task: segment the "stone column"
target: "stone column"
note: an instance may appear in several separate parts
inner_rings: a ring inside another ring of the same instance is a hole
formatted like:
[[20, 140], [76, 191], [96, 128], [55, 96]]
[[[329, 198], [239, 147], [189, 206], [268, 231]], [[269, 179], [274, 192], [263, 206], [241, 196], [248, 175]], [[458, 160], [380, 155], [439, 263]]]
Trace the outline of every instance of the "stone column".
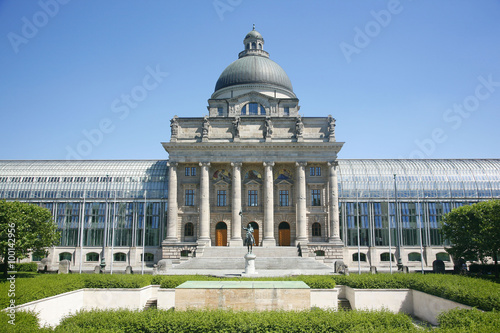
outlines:
[[274, 162], [264, 162], [263, 164], [265, 169], [264, 176], [264, 235], [262, 243], [263, 247], [272, 247], [276, 246], [276, 242], [274, 236], [274, 191], [273, 174], [273, 170]]
[[329, 242], [341, 245], [342, 243], [340, 236], [340, 230], [338, 198], [338, 182], [337, 173], [338, 161], [328, 162], [329, 172], [329, 184], [330, 188], [329, 195], [329, 211], [330, 233]]
[[308, 163], [302, 162], [296, 162], [296, 176], [297, 174], [296, 191], [297, 194], [296, 199], [296, 205], [297, 209], [296, 214], [296, 226], [297, 234], [296, 243], [301, 243], [302, 246], [307, 245], [308, 241], [307, 228], [306, 205], [307, 196], [306, 189], [306, 183], [305, 168]]
[[241, 194], [241, 169], [242, 163], [230, 163], [233, 168], [232, 177], [232, 214], [231, 239], [229, 243], [230, 246], [242, 246], [243, 243], [241, 235], [242, 231], [241, 218], [242, 207]]
[[169, 169], [168, 197], [168, 207], [167, 236], [166, 241], [173, 242], [178, 242], [177, 234], [178, 222], [178, 217], [177, 182], [177, 163], [172, 162], [168, 163]]
[[199, 215], [199, 219], [200, 237], [198, 238], [198, 242], [200, 245], [211, 246], [210, 231], [210, 213], [209, 190], [209, 172], [210, 162], [202, 162], [204, 163], [199, 163], [201, 171], [200, 188], [200, 198]]

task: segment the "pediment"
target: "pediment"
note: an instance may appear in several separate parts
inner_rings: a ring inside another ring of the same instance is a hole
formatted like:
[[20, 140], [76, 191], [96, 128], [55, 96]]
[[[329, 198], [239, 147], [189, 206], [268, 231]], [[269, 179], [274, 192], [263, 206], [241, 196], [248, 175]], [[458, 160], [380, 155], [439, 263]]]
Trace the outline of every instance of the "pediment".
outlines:
[[231, 184], [223, 179], [220, 179], [215, 182], [214, 183], [215, 186], [228, 186]]
[[278, 185], [286, 185], [290, 186], [294, 184], [289, 180], [281, 179], [279, 179], [275, 181], [275, 184]]
[[252, 179], [253, 180], [250, 180], [246, 182], [245, 181], [245, 185], [261, 185], [261, 183], [257, 181]]

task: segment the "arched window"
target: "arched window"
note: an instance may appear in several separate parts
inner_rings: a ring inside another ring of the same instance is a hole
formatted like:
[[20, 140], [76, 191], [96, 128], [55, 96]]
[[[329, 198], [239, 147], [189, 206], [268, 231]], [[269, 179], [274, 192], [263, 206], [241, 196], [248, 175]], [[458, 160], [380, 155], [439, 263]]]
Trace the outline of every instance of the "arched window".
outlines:
[[125, 262], [126, 260], [126, 254], [124, 253], [115, 253], [113, 256], [113, 260], [116, 262]]
[[390, 261], [390, 259], [391, 257], [393, 262], [394, 260], [394, 254], [391, 254], [390, 256], [389, 252], [385, 252], [381, 254], [380, 255], [380, 261]]
[[247, 50], [250, 49], [250, 43], [248, 43], [247, 45], [246, 43], [246, 48]]
[[71, 261], [72, 257], [72, 254], [68, 252], [64, 252], [59, 254], [59, 261], [66, 260], [67, 260]]
[[450, 257], [448, 253], [442, 252], [436, 254], [436, 259], [439, 260], [446, 261], [450, 261]]
[[320, 223], [316, 222], [312, 224], [312, 236], [321, 236], [321, 227]]
[[[154, 261], [154, 254], [150, 253], [146, 253], [144, 254], [145, 260], [146, 262], [150, 262]], [[143, 255], [141, 253], [141, 262], [142, 260]]]
[[413, 252], [408, 254], [408, 261], [421, 261], [421, 254], [417, 252]]
[[92, 253], [87, 253], [86, 256], [86, 261], [92, 262], [96, 262], [99, 261], [99, 254], [94, 252], [90, 252]]
[[317, 250], [313, 252], [316, 254], [314, 255], [319, 256], [325, 256], [325, 251], [321, 250]]
[[182, 250], [180, 254], [182, 258], [183, 257], [189, 257], [189, 256], [191, 253], [191, 251], [189, 250]]
[[241, 115], [266, 115], [266, 111], [264, 107], [261, 105], [257, 103], [249, 103], [245, 105], [244, 105], [241, 110]]
[[252, 49], [256, 49], [256, 43], [254, 42], [252, 42]]
[[186, 223], [184, 227], [184, 236], [194, 236], [194, 227], [193, 223], [189, 223], [191, 222], [187, 223]]
[[[366, 254], [364, 253], [360, 253], [360, 261], [362, 262], [366, 262]], [[358, 253], [354, 253], [352, 256], [352, 261], [358, 261]]]

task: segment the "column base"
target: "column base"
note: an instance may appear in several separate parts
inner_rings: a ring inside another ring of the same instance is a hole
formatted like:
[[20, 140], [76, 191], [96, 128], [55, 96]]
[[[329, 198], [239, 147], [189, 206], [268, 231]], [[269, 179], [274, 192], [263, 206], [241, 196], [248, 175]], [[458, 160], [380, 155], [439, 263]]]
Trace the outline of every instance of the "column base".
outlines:
[[276, 247], [276, 240], [274, 238], [270, 238], [266, 239], [264, 238], [261, 243], [262, 243], [262, 247]]
[[343, 243], [341, 239], [336, 237], [331, 237], [328, 239], [328, 243], [331, 244], [336, 245], [343, 246]]
[[211, 239], [209, 238], [200, 238], [197, 240], [198, 246], [207, 247], [211, 247]]
[[243, 245], [243, 239], [241, 238], [232, 238], [234, 239], [230, 239], [228, 242], [229, 247], [242, 247]]

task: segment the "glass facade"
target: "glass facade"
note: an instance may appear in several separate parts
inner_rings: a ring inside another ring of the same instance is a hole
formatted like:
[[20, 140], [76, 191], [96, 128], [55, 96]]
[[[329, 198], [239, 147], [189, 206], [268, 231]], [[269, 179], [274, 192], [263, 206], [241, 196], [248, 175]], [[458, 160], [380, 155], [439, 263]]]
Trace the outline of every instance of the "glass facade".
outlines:
[[[146, 246], [160, 246], [166, 232], [168, 173], [167, 161], [130, 160], [114, 161], [0, 161], [0, 199], [25, 201], [34, 203], [49, 209], [52, 213], [61, 235], [59, 247], [101, 247], [105, 240], [108, 246], [123, 247], [142, 246], [143, 240]], [[500, 159], [466, 160], [338, 160], [338, 184], [341, 238], [346, 246], [395, 246], [397, 242], [408, 247], [445, 245], [440, 232], [441, 217], [454, 208], [484, 200], [500, 199]], [[316, 188], [309, 191], [311, 206], [325, 205], [329, 197]], [[295, 193], [293, 189], [276, 191], [275, 206], [290, 206], [289, 195]], [[186, 206], [196, 205], [195, 190], [187, 189], [183, 193]], [[230, 205], [226, 190], [219, 190], [217, 194], [217, 205], [222, 206]], [[248, 190], [248, 206], [258, 206], [258, 190]], [[326, 176], [325, 168], [322, 175], [320, 165], [309, 168], [309, 174]], [[196, 176], [196, 167], [189, 167], [179, 171], [188, 176]], [[194, 236], [195, 225], [185, 225], [184, 235]], [[315, 228], [314, 235], [322, 235], [319, 224]], [[388, 252], [383, 259], [390, 258]]]
[[432, 246], [445, 246], [440, 230], [440, 223], [442, 216], [454, 208], [484, 200], [500, 199], [500, 159], [472, 160], [339, 160], [338, 182], [340, 215], [341, 238], [346, 246], [357, 246], [358, 242], [363, 246], [394, 246], [398, 240], [405, 247]]
[[[147, 246], [160, 246], [165, 234], [168, 168], [165, 161], [123, 160], [121, 161], [0, 161], [0, 199], [26, 201], [48, 208], [52, 213], [61, 235], [59, 246], [66, 247], [102, 247], [105, 236], [108, 246], [142, 246], [143, 234]], [[146, 203], [146, 224], [144, 225], [144, 207]]]

